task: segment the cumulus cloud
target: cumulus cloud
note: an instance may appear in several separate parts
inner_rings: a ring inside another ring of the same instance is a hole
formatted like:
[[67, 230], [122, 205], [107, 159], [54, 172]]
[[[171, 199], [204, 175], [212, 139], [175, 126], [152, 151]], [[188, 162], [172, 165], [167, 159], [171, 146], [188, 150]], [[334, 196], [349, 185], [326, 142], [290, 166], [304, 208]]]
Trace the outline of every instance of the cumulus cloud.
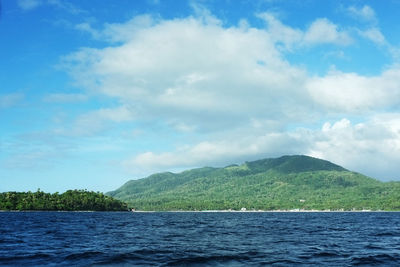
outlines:
[[348, 33], [344, 31], [339, 31], [338, 26], [334, 24], [325, 18], [320, 18], [322, 19], [318, 19], [311, 24], [307, 31], [304, 35], [304, 42], [307, 44], [316, 44], [329, 43], [341, 45], [347, 45], [351, 43], [352, 39]]
[[293, 50], [293, 47], [317, 45], [322, 44], [350, 45], [353, 41], [350, 35], [347, 31], [339, 29], [339, 26], [324, 18], [317, 19], [305, 30], [295, 29], [282, 23], [282, 22], [278, 20], [274, 14], [268, 12], [257, 15], [258, 17], [266, 21], [268, 28], [268, 32], [274, 41], [282, 43], [286, 49]]
[[386, 42], [385, 38], [381, 31], [377, 28], [371, 28], [364, 31], [359, 31], [360, 35], [368, 39], [378, 45], [384, 45]]
[[224, 139], [209, 141], [203, 141], [190, 146], [182, 146], [173, 151], [156, 153], [150, 151], [139, 154], [130, 159], [123, 162], [124, 166], [135, 173], [148, 174], [157, 171], [178, 170], [184, 168], [207, 166], [225, 166], [232, 163], [242, 163], [246, 161], [266, 157], [276, 157], [286, 154], [304, 154], [329, 160], [345, 167], [353, 171], [362, 170], [363, 174], [380, 179], [389, 180], [399, 179], [398, 170], [393, 168], [400, 161], [399, 149], [400, 151], [400, 114], [379, 114], [362, 123], [353, 124], [350, 120], [345, 118], [333, 123], [325, 122], [321, 128], [312, 130], [303, 128], [298, 128], [289, 132], [275, 132], [259, 135], [252, 135], [250, 130], [248, 136], [242, 135], [235, 138], [228, 137]]
[[354, 18], [360, 19], [364, 21], [376, 22], [376, 16], [375, 12], [370, 6], [366, 5], [365, 5], [362, 7], [350, 6], [347, 10], [351, 16], [356, 17]]
[[[257, 115], [286, 118], [295, 117], [302, 111], [302, 107], [293, 108], [299, 99], [307, 98], [300, 85], [304, 83], [306, 77], [303, 69], [292, 66], [282, 58], [267, 32], [253, 28], [245, 29], [233, 27], [226, 29], [218, 24], [207, 24], [203, 21], [191, 18], [151, 22], [145, 17], [140, 17], [129, 22], [125, 25], [108, 26], [106, 30], [117, 34], [124, 41], [121, 45], [100, 49], [84, 49], [66, 58], [67, 64], [72, 67], [72, 73], [79, 82], [93, 91], [117, 98], [124, 103], [131, 105], [141, 117], [174, 118], [188, 125], [195, 123], [207, 128], [224, 127], [235, 124], [239, 121]], [[144, 22], [149, 26], [143, 27]]]
[[[333, 71], [319, 76], [310, 76], [304, 68], [291, 64], [286, 59], [281, 47], [288, 50], [305, 49], [322, 44], [349, 45], [354, 41], [349, 33], [327, 19], [316, 19], [304, 31], [285, 25], [268, 12], [258, 16], [268, 22], [265, 29], [255, 28], [250, 25], [225, 27], [209, 13], [200, 10], [198, 15], [179, 19], [167, 20], [147, 15], [138, 16], [125, 23], [106, 24], [102, 30], [93, 29], [90, 25], [82, 25], [80, 29], [110, 42], [110, 46], [103, 48], [84, 48], [64, 58], [64, 65], [80, 85], [92, 93], [105, 95], [118, 101], [122, 105], [117, 108], [98, 110], [83, 115], [76, 120], [75, 133], [88, 134], [102, 130], [108, 124], [134, 120], [147, 121], [163, 121], [174, 131], [195, 133], [194, 141], [184, 144], [177, 144], [175, 149], [157, 152], [151, 149], [132, 156], [123, 165], [135, 170], [142, 169], [150, 171], [207, 165], [222, 165], [270, 156], [279, 156], [283, 154], [311, 154], [342, 164], [340, 154], [348, 152], [346, 167], [368, 167], [357, 159], [357, 151], [368, 154], [368, 144], [375, 142], [376, 156], [393, 163], [398, 157], [390, 150], [398, 136], [387, 122], [395, 121], [393, 117], [368, 120], [363, 124], [353, 125], [350, 120], [342, 120], [317, 130], [292, 126], [307, 123], [314, 126], [316, 122], [343, 114], [364, 116], [373, 112], [386, 112], [400, 105], [400, 69], [395, 64], [376, 76], [367, 76], [350, 72]], [[371, 128], [377, 128], [389, 136], [383, 144], [383, 148], [379, 148], [380, 138]], [[380, 38], [378, 32], [370, 31], [370, 37]]]
[[326, 76], [310, 78], [307, 83], [307, 88], [314, 101], [323, 107], [328, 110], [340, 112], [362, 112], [393, 107], [400, 105], [400, 67], [395, 66], [385, 71], [381, 75], [369, 77], [360, 75], [355, 73], [345, 73], [338, 71], [333, 71]]
[[267, 12], [258, 15], [258, 17], [262, 19], [267, 23], [268, 31], [272, 39], [276, 42], [280, 42], [284, 44], [285, 48], [291, 50], [294, 44], [300, 42], [303, 38], [304, 33], [299, 29], [295, 29], [284, 24], [279, 20], [278, 20], [274, 14]]
[[137, 155], [123, 163], [125, 167], [135, 171], [139, 170], [144, 173], [148, 173], [155, 170], [162, 171], [185, 167], [212, 166], [222, 166], [234, 163], [241, 163], [245, 161], [262, 157], [281, 156], [283, 149], [285, 154], [301, 154], [306, 147], [307, 139], [301, 138], [302, 136], [297, 133], [292, 133], [272, 132], [256, 136], [248, 132], [249, 136], [235, 136], [237, 137], [227, 136], [223, 139], [208, 141], [203, 141], [193, 145], [186, 145], [178, 148], [174, 151], [157, 153], [149, 151]]
[[395, 167], [400, 160], [400, 156], [398, 152], [400, 149], [400, 114], [396, 113], [387, 113], [374, 116], [365, 122], [353, 124], [347, 119], [343, 119], [332, 124], [326, 122], [320, 131], [315, 131], [313, 135], [314, 141], [309, 153], [310, 155], [331, 160], [352, 170], [362, 170], [364, 174], [381, 179], [390, 180], [399, 179], [398, 171]]

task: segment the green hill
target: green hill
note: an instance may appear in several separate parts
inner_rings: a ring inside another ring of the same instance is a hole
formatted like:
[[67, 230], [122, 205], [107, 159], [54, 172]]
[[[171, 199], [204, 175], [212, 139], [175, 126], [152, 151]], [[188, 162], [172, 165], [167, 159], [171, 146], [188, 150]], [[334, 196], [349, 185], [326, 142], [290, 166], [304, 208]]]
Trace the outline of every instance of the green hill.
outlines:
[[400, 182], [389, 182], [385, 183], [345, 169], [328, 161], [305, 156], [284, 156], [279, 158], [257, 160], [239, 165], [231, 165], [224, 168], [213, 168], [209, 167], [194, 169], [175, 174], [169, 172], [155, 174], [143, 179], [129, 181], [118, 189], [107, 194], [115, 198], [125, 201], [131, 206], [139, 210], [224, 210], [229, 209], [238, 210], [244, 207], [248, 210], [254, 209], [271, 210], [308, 209], [329, 210], [360, 210], [364, 209], [379, 210], [400, 210]]

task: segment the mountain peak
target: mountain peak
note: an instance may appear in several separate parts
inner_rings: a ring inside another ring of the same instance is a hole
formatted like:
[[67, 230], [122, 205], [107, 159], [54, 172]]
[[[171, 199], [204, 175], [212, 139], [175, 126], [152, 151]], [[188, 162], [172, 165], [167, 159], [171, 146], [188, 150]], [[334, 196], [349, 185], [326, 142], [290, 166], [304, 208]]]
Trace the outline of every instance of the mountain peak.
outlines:
[[352, 210], [372, 209], [377, 210], [400, 210], [400, 201], [392, 201], [399, 198], [400, 183], [384, 183], [357, 173], [349, 171], [331, 162], [303, 155], [292, 155], [247, 162], [241, 165], [230, 165], [224, 168], [214, 168], [208, 167], [189, 170], [179, 173], [164, 173], [152, 175], [146, 178], [130, 181], [108, 195], [127, 202], [138, 210], [226, 210], [230, 209], [239, 210], [244, 207], [257, 210], [281, 210], [300, 209], [311, 210], [315, 209]]
[[277, 158], [270, 158], [258, 160], [250, 162], [246, 162], [246, 164], [250, 170], [257, 172], [262, 172], [270, 170], [274, 170], [283, 173], [303, 172], [308, 171], [347, 171], [346, 169], [340, 166], [325, 160], [303, 155], [287, 155]]

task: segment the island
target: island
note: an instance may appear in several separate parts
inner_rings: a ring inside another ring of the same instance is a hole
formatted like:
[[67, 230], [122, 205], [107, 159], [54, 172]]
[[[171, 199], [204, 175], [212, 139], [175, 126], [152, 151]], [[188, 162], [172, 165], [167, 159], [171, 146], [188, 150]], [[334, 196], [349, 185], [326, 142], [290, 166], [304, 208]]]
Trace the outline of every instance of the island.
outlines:
[[383, 182], [349, 170], [328, 161], [302, 155], [294, 155], [246, 162], [240, 165], [232, 164], [225, 167], [206, 167], [187, 170], [180, 173], [173, 173], [169, 172], [157, 173], [145, 178], [129, 181], [116, 190], [104, 194], [100, 192], [93, 192], [85, 190], [69, 190], [64, 193], [45, 193], [39, 189], [35, 192], [10, 192], [0, 193], [0, 210], [9, 210], [28, 211], [32, 210], [47, 211], [199, 211], [353, 211], [400, 211], [400, 182]]
[[246, 162], [240, 165], [233, 164], [222, 168], [208, 167], [193, 169], [177, 173], [166, 172], [154, 174], [145, 178], [129, 181], [119, 188], [106, 194], [127, 203], [133, 209], [147, 211], [202, 211], [207, 210], [260, 211], [361, 211], [365, 210], [380, 211], [400, 211], [400, 182], [383, 182], [349, 170], [328, 161], [303, 155], [292, 155]]
[[35, 192], [8, 192], [0, 193], [0, 210], [4, 210], [8, 211], [12, 210], [23, 211], [127, 211], [128, 209], [127, 204], [122, 201], [116, 199], [99, 192], [95, 192], [84, 190], [69, 190], [61, 194], [57, 193], [52, 194], [50, 193], [45, 193], [39, 189]]

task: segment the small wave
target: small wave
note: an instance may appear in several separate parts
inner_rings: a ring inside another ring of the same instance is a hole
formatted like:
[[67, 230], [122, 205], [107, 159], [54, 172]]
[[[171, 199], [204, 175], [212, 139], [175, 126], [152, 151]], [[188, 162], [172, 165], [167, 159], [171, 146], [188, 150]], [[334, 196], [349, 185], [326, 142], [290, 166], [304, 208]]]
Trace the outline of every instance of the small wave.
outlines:
[[17, 255], [13, 256], [6, 256], [4, 257], [0, 256], [0, 263], [5, 263], [21, 262], [27, 261], [30, 262], [34, 260], [46, 260], [52, 257], [51, 256], [51, 255], [43, 253], [35, 253], [35, 254], [20, 256]]
[[336, 252], [332, 252], [322, 251], [323, 252], [314, 253], [313, 252], [312, 257], [336, 257], [341, 256], [340, 254]]
[[152, 250], [154, 249], [141, 249], [137, 250], [131, 252], [133, 253], [123, 254], [125, 255], [134, 254], [146, 256], [161, 255], [165, 255], [173, 253], [174, 252], [173, 248], [172, 250], [164, 249], [160, 250], [162, 249]]
[[145, 265], [143, 266], [153, 265], [156, 263], [162, 262], [168, 260], [168, 255], [172, 254], [172, 251], [162, 250], [157, 250], [144, 249], [126, 253], [119, 253], [104, 255], [96, 259], [92, 258], [94, 266], [111, 266], [118, 265], [131, 264], [136, 266], [140, 266]]
[[115, 254], [98, 260], [94, 260], [93, 266], [113, 266], [123, 264], [129, 264], [129, 263], [133, 264], [137, 266], [142, 265], [148, 265], [148, 263], [153, 261], [155, 260], [150, 257], [146, 257], [136, 254]]
[[222, 265], [237, 264], [239, 263], [244, 264], [252, 259], [248, 256], [240, 255], [215, 255], [213, 256], [203, 256], [191, 257], [174, 260], [172, 260], [165, 264], [165, 266], [185, 266], [187, 265], [191, 266], [202, 265], [202, 266], [207, 265], [211, 266]]
[[312, 258], [312, 255], [307, 253], [303, 253], [305, 254], [300, 254], [299, 253], [298, 258], [303, 260], [307, 260]]
[[277, 260], [268, 261], [264, 262], [260, 262], [260, 265], [270, 265], [274, 264], [275, 265], [292, 266], [303, 264], [305, 263], [301, 261], [297, 261], [288, 259], [279, 259]]
[[348, 228], [333, 227], [329, 229], [331, 231], [335, 231], [339, 232], [348, 231]]
[[85, 252], [75, 253], [67, 255], [64, 259], [67, 261], [79, 260], [84, 259], [88, 259], [94, 257], [102, 256], [104, 253], [96, 251], [87, 251]]
[[390, 255], [386, 254], [379, 254], [377, 255], [372, 255], [361, 257], [356, 257], [351, 260], [351, 264], [354, 265], [370, 265], [377, 264], [392, 265], [395, 263], [399, 263], [399, 259]]
[[371, 250], [380, 250], [384, 249], [383, 247], [371, 244], [369, 244], [363, 247], [366, 249]]
[[384, 237], [397, 236], [397, 235], [391, 232], [383, 232], [379, 233], [376, 233], [375, 236], [380, 237]]
[[[371, 220], [364, 220], [365, 214], [328, 214], [315, 214], [312, 228], [302, 214], [247, 214], [191, 213], [173, 214], [167, 213], [135, 214], [134, 221], [131, 213], [101, 213], [85, 214], [58, 213], [54, 215], [59, 218], [57, 225], [47, 223], [49, 219], [40, 214], [30, 214], [35, 224], [31, 223], [23, 228], [15, 227], [0, 234], [0, 266], [38, 266], [42, 265], [65, 266], [221, 266], [327, 266], [348, 266], [359, 265], [400, 266], [400, 254], [398, 249], [399, 233], [398, 224], [400, 213], [384, 213], [385, 220], [375, 220], [376, 213], [368, 214]], [[348, 222], [338, 223], [338, 215], [348, 218]], [[18, 217], [14, 220], [20, 225], [27, 219]], [[0, 216], [1, 225], [9, 225], [7, 220]], [[315, 233], [307, 234], [310, 228], [320, 229]], [[253, 228], [265, 223], [265, 229]], [[340, 229], [348, 227], [350, 234]]]

